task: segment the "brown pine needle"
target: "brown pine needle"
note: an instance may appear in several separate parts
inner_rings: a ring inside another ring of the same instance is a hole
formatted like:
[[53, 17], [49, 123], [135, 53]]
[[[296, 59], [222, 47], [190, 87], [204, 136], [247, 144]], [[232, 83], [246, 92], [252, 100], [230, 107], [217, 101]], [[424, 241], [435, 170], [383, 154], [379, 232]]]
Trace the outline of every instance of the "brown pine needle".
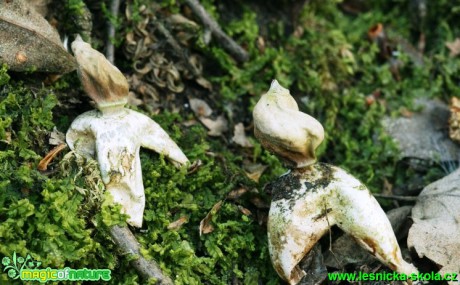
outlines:
[[53, 160], [55, 156], [61, 152], [61, 151], [67, 147], [67, 145], [63, 143], [61, 144], [60, 144], [51, 150], [39, 163], [37, 167], [38, 170], [41, 171], [46, 171], [49, 163]]

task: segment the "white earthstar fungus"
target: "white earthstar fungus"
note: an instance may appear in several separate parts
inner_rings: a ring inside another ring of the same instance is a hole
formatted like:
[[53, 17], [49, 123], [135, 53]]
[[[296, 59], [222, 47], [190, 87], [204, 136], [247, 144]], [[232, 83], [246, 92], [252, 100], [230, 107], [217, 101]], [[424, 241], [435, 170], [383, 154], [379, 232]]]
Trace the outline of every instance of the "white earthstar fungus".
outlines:
[[140, 147], [148, 148], [166, 156], [177, 167], [185, 165], [189, 162], [187, 158], [176, 144], [158, 124], [148, 117], [135, 111], [124, 108], [128, 97], [128, 84], [124, 75], [100, 53], [78, 37], [72, 44], [72, 49], [78, 62], [78, 72], [84, 88], [87, 93], [96, 103], [97, 110], [89, 111], [78, 116], [73, 122], [66, 135], [66, 139], [70, 148], [88, 157], [97, 158], [102, 178], [107, 190], [113, 197], [114, 203], [121, 204], [123, 212], [129, 215], [128, 223], [137, 227], [142, 227], [145, 198], [139, 154]]
[[340, 168], [322, 163], [316, 163], [315, 149], [322, 142], [324, 135], [322, 125], [312, 117], [299, 111], [296, 103], [287, 90], [274, 81], [269, 91], [263, 95], [255, 107], [253, 113], [256, 136], [264, 147], [278, 156], [293, 168], [291, 172], [282, 176], [266, 187], [267, 191], [273, 195], [268, 220], [268, 239], [271, 258], [275, 269], [280, 276], [290, 284], [297, 284], [306, 273], [298, 267], [301, 261], [319, 240], [332, 226], [336, 225], [357, 240], [359, 244], [368, 250], [383, 263], [393, 270], [406, 274], [417, 273], [417, 268], [402, 259], [401, 252], [389, 220], [376, 200], [362, 183]]

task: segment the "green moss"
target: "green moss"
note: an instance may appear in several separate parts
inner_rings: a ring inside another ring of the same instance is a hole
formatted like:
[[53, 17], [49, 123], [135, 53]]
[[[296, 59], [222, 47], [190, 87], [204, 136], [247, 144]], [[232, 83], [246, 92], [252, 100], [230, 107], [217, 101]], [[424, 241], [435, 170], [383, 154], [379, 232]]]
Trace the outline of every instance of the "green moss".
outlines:
[[[130, 258], [116, 257], [116, 252], [104, 228], [114, 224], [123, 224], [126, 217], [119, 213], [119, 207], [106, 207], [110, 199], [103, 203], [103, 187], [95, 161], [87, 160], [71, 152], [62, 157], [60, 165], [52, 164], [58, 173], [48, 177], [36, 170], [37, 163], [49, 149], [46, 139], [53, 126], [52, 111], [57, 99], [45, 89], [32, 93], [30, 89], [17, 82], [10, 82], [2, 87], [0, 106], [2, 121], [5, 125], [5, 133], [11, 132], [11, 142], [2, 144], [0, 164], [5, 168], [1, 173], [3, 186], [0, 195], [0, 216], [4, 221], [0, 227], [0, 254], [10, 256], [14, 250], [23, 256], [28, 252], [45, 267], [98, 268], [118, 269], [112, 272], [113, 284], [141, 284], [135, 272], [128, 264]], [[276, 274], [270, 270], [265, 231], [252, 217], [244, 216], [233, 202], [226, 202], [213, 218], [214, 232], [200, 237], [198, 229], [200, 222], [216, 202], [222, 199], [240, 183], [251, 184], [239, 167], [240, 159], [236, 158], [218, 142], [208, 143], [207, 131], [200, 125], [184, 130], [176, 124], [181, 118], [176, 114], [166, 113], [155, 118], [184, 149], [187, 155], [193, 160], [200, 159], [203, 163], [198, 172], [188, 175], [186, 169], [178, 170], [161, 157], [149, 151], [141, 151], [141, 157], [147, 201], [144, 218], [146, 227], [135, 233], [143, 248], [142, 253], [145, 257], [156, 259], [166, 272], [175, 278], [177, 284], [202, 284], [204, 280], [213, 284], [225, 284], [235, 276], [248, 280], [276, 280]], [[188, 222], [179, 229], [169, 231], [166, 226], [183, 216], [188, 217]], [[221, 153], [229, 159], [225, 163], [208, 156], [209, 152]], [[251, 268], [243, 266], [249, 258], [253, 260]], [[2, 280], [7, 281], [6, 275], [1, 275]]]
[[[0, 226], [0, 255], [11, 256], [15, 250], [21, 257], [30, 252], [33, 258], [42, 262], [42, 266], [56, 268], [68, 266], [75, 268], [114, 268], [115, 260], [110, 251], [110, 246], [101, 246], [100, 239], [94, 238], [100, 235], [92, 227], [88, 227], [89, 217], [84, 206], [85, 197], [78, 190], [88, 186], [69, 173], [61, 173], [51, 178], [37, 170], [37, 165], [42, 156], [49, 150], [47, 138], [54, 124], [52, 120], [52, 111], [57, 102], [56, 98], [49, 90], [28, 88], [19, 82], [4, 80], [0, 90], [0, 116], [3, 126], [2, 140], [0, 144], [0, 163], [2, 170], [0, 174], [0, 219], [3, 221]], [[5, 274], [1, 274], [0, 281], [9, 282]], [[6, 78], [5, 69], [1, 70], [0, 77]]]
[[[362, 181], [374, 192], [380, 192], [385, 180], [395, 184], [404, 183], [412, 173], [396, 178], [398, 150], [382, 129], [381, 120], [384, 116], [398, 116], [403, 108], [412, 109], [412, 100], [417, 97], [436, 97], [446, 101], [452, 94], [460, 94], [460, 59], [449, 57], [444, 42], [453, 40], [460, 31], [456, 21], [460, 8], [446, 0], [429, 3], [428, 15], [421, 24], [435, 29], [424, 29], [428, 40], [424, 65], [418, 68], [403, 51], [399, 59], [404, 65], [399, 71], [401, 80], [395, 80], [388, 63], [378, 57], [378, 47], [365, 38], [368, 28], [381, 21], [390, 32], [415, 42], [421, 27], [413, 22], [404, 1], [374, 1], [372, 9], [353, 16], [344, 13], [334, 1], [326, 2], [317, 0], [308, 2], [297, 20], [297, 26], [286, 22], [276, 13], [260, 13], [254, 8], [258, 2], [235, 2], [241, 12], [225, 24], [225, 3], [217, 5], [217, 1], [202, 1], [207, 10], [221, 23], [225, 30], [249, 51], [250, 61], [239, 65], [213, 40], [209, 46], [197, 44], [196, 48], [206, 57], [208, 68], [203, 74], [213, 82], [215, 93], [209, 94], [217, 104], [216, 114], [227, 113], [249, 125], [253, 106], [275, 78], [295, 96], [300, 108], [317, 118], [324, 125], [327, 135], [319, 151], [319, 160], [343, 167]], [[164, 112], [153, 117], [174, 139], [192, 161], [201, 160], [203, 165], [195, 172], [188, 175], [186, 169], [176, 169], [161, 156], [146, 150], [140, 151], [147, 202], [144, 217], [144, 227], [134, 232], [142, 246], [141, 255], [157, 260], [163, 270], [172, 276], [177, 284], [227, 284], [236, 279], [245, 284], [279, 284], [279, 280], [270, 263], [265, 226], [258, 221], [268, 211], [254, 206], [250, 201], [254, 195], [267, 203], [270, 197], [262, 193], [263, 186], [283, 173], [285, 169], [276, 157], [263, 150], [257, 141], [253, 150], [247, 151], [232, 145], [220, 138], [210, 138], [202, 125], [183, 127], [181, 122], [190, 119], [190, 115]], [[15, 251], [22, 256], [29, 253], [46, 267], [99, 268], [112, 268], [112, 284], [145, 284], [129, 264], [129, 258], [115, 249], [106, 230], [107, 226], [125, 223], [126, 216], [119, 213], [119, 207], [108, 207], [109, 199], [103, 204], [104, 196], [96, 162], [84, 159], [73, 153], [60, 154], [50, 166], [54, 173], [42, 173], [35, 169], [39, 161], [50, 149], [47, 139], [54, 125], [65, 129], [74, 117], [61, 110], [52, 89], [63, 93], [80, 88], [74, 75], [66, 75], [49, 89], [31, 87], [10, 78], [5, 66], [0, 71], [0, 221], [0, 255], [9, 256]], [[249, 180], [241, 168], [245, 159], [268, 165], [259, 183]], [[213, 232], [199, 236], [199, 224], [216, 203], [223, 200], [222, 208], [212, 215]], [[236, 201], [226, 200], [228, 192], [242, 186], [253, 191]], [[77, 16], [83, 5], [81, 0], [72, 0], [65, 3], [68, 12]], [[161, 3], [163, 8], [181, 12], [179, 1], [166, 0]], [[178, 229], [168, 229], [168, 225], [185, 216], [188, 221]], [[372, 105], [366, 104], [366, 96], [376, 93], [381, 95]], [[246, 217], [237, 206], [248, 208], [253, 214]], [[437, 177], [439, 170], [427, 170], [430, 177]], [[0, 282], [10, 282], [5, 274], [0, 274]], [[281, 1], [271, 5], [290, 5], [291, 1]], [[134, 7], [140, 7], [146, 1], [133, 1]], [[264, 48], [257, 44], [258, 37], [264, 38]], [[139, 21], [139, 15], [133, 13], [134, 22]]]
[[[221, 145], [214, 143], [209, 144], [206, 132], [201, 125], [182, 130], [182, 134], [178, 136], [179, 129], [173, 127], [178, 115], [171, 114], [154, 118], [178, 141], [186, 154], [192, 161], [198, 159], [202, 160], [202, 165], [196, 173], [187, 174], [185, 169], [177, 170], [160, 156], [146, 151], [141, 152], [145, 190], [147, 199], [144, 218], [147, 226], [144, 234], [138, 232], [137, 237], [148, 251], [147, 255], [154, 258], [164, 266], [164, 270], [174, 276], [176, 284], [202, 284], [205, 280], [211, 284], [227, 284], [234, 276], [251, 279], [257, 276], [265, 280], [276, 280], [275, 274], [266, 268], [269, 264], [265, 230], [254, 220], [243, 215], [234, 203], [224, 202], [222, 208], [213, 215], [212, 222], [215, 228], [212, 233], [200, 236], [198, 229], [201, 221], [215, 204], [223, 198], [240, 183], [251, 184], [236, 163], [240, 161], [224, 151]], [[188, 222], [177, 230], [168, 230], [167, 226], [181, 217], [188, 217]], [[219, 161], [209, 155], [210, 152], [220, 154], [228, 160]], [[252, 259], [254, 267], [248, 268], [242, 266], [248, 259]], [[168, 266], [175, 263], [174, 267]]]

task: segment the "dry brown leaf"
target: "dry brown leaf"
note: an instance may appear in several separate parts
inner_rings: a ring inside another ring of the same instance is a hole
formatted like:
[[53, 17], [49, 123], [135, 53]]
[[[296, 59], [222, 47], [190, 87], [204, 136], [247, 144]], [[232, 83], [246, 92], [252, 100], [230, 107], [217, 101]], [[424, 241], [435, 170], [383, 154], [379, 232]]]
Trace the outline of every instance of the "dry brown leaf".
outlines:
[[253, 215], [252, 214], [252, 213], [249, 209], [242, 207], [244, 206], [239, 205], [237, 206], [240, 212], [247, 216]]
[[65, 134], [59, 131], [58, 131], [56, 127], [55, 126], [50, 134], [49, 143], [51, 145], [56, 145], [65, 144]]
[[227, 195], [227, 199], [234, 200], [236, 200], [249, 191], [245, 188], [239, 188], [234, 190], [233, 190]]
[[213, 215], [215, 215], [220, 209], [222, 205], [223, 201], [221, 200], [212, 207], [212, 209], [211, 209], [203, 220], [201, 220], [199, 229], [200, 235], [201, 236], [202, 234], [206, 234], [210, 233], [214, 231], [214, 226], [211, 224]]
[[247, 177], [256, 182], [258, 182], [261, 176], [267, 167], [266, 165], [249, 163], [250, 164], [245, 164], [243, 167], [247, 176]]
[[449, 137], [453, 140], [459, 143], [460, 143], [460, 99], [456, 97], [452, 97], [451, 99], [450, 108], [449, 129]]
[[209, 129], [208, 134], [210, 136], [219, 136], [221, 135], [228, 130], [228, 123], [224, 116], [220, 115], [216, 120], [213, 120], [209, 118], [200, 118], [200, 121]]
[[263, 37], [259, 36], [257, 39], [257, 40], [256, 44], [258, 49], [260, 53], [264, 53], [265, 51], [266, 46], [265, 41]]
[[189, 98], [190, 107], [196, 116], [200, 118], [201, 117], [209, 117], [212, 113], [213, 112], [209, 105], [203, 100], [194, 98], [190, 99]]
[[194, 125], [199, 124], [197, 120], [193, 119], [185, 121], [184, 120], [181, 124], [186, 127], [189, 127]]
[[60, 41], [60, 37], [56, 31], [41, 15], [36, 12], [34, 8], [22, 0], [17, 0], [13, 1], [0, 1], [0, 40], [0, 63], [6, 63], [12, 71], [27, 71], [34, 70], [42, 72], [59, 73], [66, 73], [76, 69], [76, 64], [75, 59], [67, 52]]
[[[425, 187], [418, 198], [416, 204], [412, 210], [412, 218], [414, 222], [409, 232], [408, 239], [408, 246], [415, 249], [420, 257], [426, 257], [442, 267], [440, 273], [460, 272], [460, 231], [460, 168], [447, 176]], [[449, 282], [449, 284], [454, 284], [454, 282]]]
[[243, 147], [249, 148], [254, 146], [253, 145], [246, 136], [243, 123], [239, 123], [235, 125], [234, 130], [234, 135], [232, 139], [235, 143]]
[[196, 79], [196, 82], [201, 86], [204, 88], [210, 90], [208, 91], [212, 91], [212, 85], [208, 80], [203, 77], [200, 77]]
[[454, 57], [460, 54], [460, 38], [456, 38], [455, 40], [451, 42], [447, 42], [445, 43], [446, 47], [450, 50], [450, 54], [449, 55], [450, 57]]
[[176, 230], [181, 228], [183, 224], [187, 223], [188, 221], [188, 217], [185, 216], [181, 216], [179, 219], [173, 222], [168, 225], [167, 229], [172, 230]]
[[174, 14], [170, 16], [169, 15], [168, 20], [174, 25], [180, 25], [187, 26], [193, 28], [198, 28], [199, 26], [197, 23], [185, 17], [181, 14]]

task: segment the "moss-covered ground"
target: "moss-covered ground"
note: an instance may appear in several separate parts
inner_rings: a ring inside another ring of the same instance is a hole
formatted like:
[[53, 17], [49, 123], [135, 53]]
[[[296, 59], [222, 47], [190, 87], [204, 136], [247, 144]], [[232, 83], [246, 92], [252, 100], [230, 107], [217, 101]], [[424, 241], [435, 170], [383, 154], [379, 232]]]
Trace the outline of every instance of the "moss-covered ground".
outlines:
[[[460, 61], [458, 57], [451, 57], [445, 44], [460, 36], [458, 23], [460, 5], [454, 1], [427, 1], [425, 15], [417, 9], [422, 1], [306, 1], [297, 14], [291, 10], [302, 1], [206, 1], [201, 2], [219, 22], [223, 29], [250, 53], [250, 61], [238, 64], [215, 41], [206, 46], [201, 38], [202, 28], [198, 32], [191, 49], [202, 56], [205, 61], [203, 74], [213, 85], [213, 92], [190, 84], [202, 99], [210, 102], [216, 114], [224, 114], [228, 118], [230, 131], [239, 121], [250, 127], [252, 108], [274, 78], [291, 90], [301, 109], [315, 117], [323, 124], [327, 134], [319, 152], [319, 160], [345, 168], [368, 186], [372, 192], [379, 193], [387, 186], [405, 182], [396, 171], [398, 148], [383, 131], [380, 120], [385, 116], [401, 116], [417, 110], [412, 101], [418, 97], [438, 98], [446, 102], [451, 96], [460, 94]], [[276, 158], [262, 149], [248, 130], [254, 149], [243, 148], [231, 142], [232, 130], [219, 137], [209, 137], [206, 128], [200, 124], [190, 126], [182, 123], [195, 118], [189, 108], [169, 110], [165, 108], [155, 114], [140, 106], [138, 110], [149, 115], [169, 132], [191, 161], [201, 160], [202, 164], [195, 173], [187, 173], [186, 169], [176, 169], [162, 157], [149, 151], [141, 151], [142, 170], [147, 201], [143, 229], [133, 229], [146, 257], [155, 259], [177, 284], [281, 284], [271, 265], [267, 245], [265, 218], [270, 197], [263, 192], [264, 185], [286, 171]], [[0, 71], [0, 257], [12, 255], [14, 251], [24, 257], [28, 254], [42, 263], [41, 268], [108, 268], [112, 270], [112, 279], [109, 284], [144, 284], [125, 257], [128, 253], [118, 252], [108, 236], [107, 226], [117, 223], [124, 224], [124, 218], [117, 209], [103, 204], [103, 189], [95, 162], [85, 160], [67, 149], [55, 158], [46, 173], [37, 170], [38, 162], [51, 150], [48, 140], [54, 126], [64, 133], [76, 115], [91, 108], [74, 72], [49, 85], [44, 86], [38, 76], [10, 72], [4, 65]], [[390, 58], [381, 55], [378, 44], [368, 39], [368, 29], [381, 22], [387, 31], [393, 51]], [[126, 74], [132, 72], [132, 61], [120, 52], [125, 33], [131, 29], [120, 15], [116, 20], [118, 29], [116, 63]], [[243, 163], [248, 161], [269, 166], [257, 182], [250, 180], [243, 170]], [[212, 215], [211, 224], [215, 230], [200, 236], [199, 225], [214, 205], [222, 200], [222, 207]], [[188, 13], [183, 2], [171, 0], [162, 2], [162, 13]], [[422, 63], [413, 60], [419, 55], [416, 49], [421, 33], [426, 37]], [[64, 8], [69, 13], [78, 15], [81, 1], [69, 0]], [[246, 189], [246, 193], [236, 200], [227, 195], [237, 189]], [[19, 284], [2, 272], [0, 284]], [[135, 0], [122, 5], [150, 5], [148, 0]], [[173, 229], [167, 226], [181, 218], [187, 222]], [[93, 41], [103, 49], [103, 40], [95, 34]], [[438, 169], [432, 169], [430, 178], [442, 175]], [[74, 106], [70, 97], [76, 97], [80, 103]], [[104, 5], [99, 11], [103, 15], [108, 15]]]

